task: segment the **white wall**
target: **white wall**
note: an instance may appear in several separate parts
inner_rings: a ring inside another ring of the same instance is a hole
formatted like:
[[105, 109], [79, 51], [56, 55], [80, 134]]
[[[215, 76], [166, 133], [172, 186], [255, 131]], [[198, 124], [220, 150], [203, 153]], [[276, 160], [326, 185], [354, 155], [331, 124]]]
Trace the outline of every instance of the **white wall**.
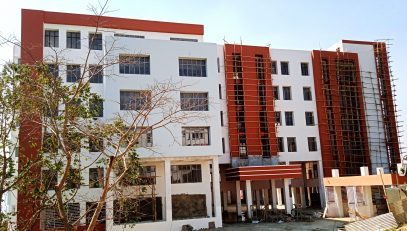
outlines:
[[[277, 127], [277, 137], [284, 137], [284, 152], [279, 152], [279, 161], [286, 161], [290, 162], [295, 161], [316, 161], [321, 160], [321, 155], [319, 137], [318, 122], [313, 74], [311, 52], [309, 51], [289, 50], [277, 49], [271, 49], [271, 59], [277, 62], [278, 75], [274, 74], [272, 76], [272, 84], [279, 87], [280, 100], [275, 100], [275, 111], [281, 111], [282, 125]], [[297, 152], [288, 152], [287, 141], [286, 137], [296, 137], [297, 147]], [[294, 111], [294, 126], [286, 126], [284, 111]], [[316, 137], [317, 145], [317, 152], [308, 152], [308, 142], [307, 137]], [[315, 126], [306, 126], [305, 115], [308, 111], [314, 113], [314, 118]], [[289, 61], [289, 75], [281, 75], [280, 61]], [[312, 101], [304, 101], [303, 96], [303, 87], [310, 87], [312, 92]], [[286, 86], [291, 88], [292, 100], [283, 100], [283, 92], [282, 87]], [[301, 62], [308, 63], [309, 71], [309, 76], [301, 76]]]

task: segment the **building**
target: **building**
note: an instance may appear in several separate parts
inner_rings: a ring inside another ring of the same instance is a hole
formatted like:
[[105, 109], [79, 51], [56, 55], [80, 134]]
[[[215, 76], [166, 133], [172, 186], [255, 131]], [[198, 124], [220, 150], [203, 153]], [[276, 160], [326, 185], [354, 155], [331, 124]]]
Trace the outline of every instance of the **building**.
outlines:
[[[63, 52], [67, 63], [58, 67], [61, 74], [74, 67], [79, 71], [91, 37], [100, 41], [98, 46], [92, 48], [90, 63], [96, 65], [107, 51], [107, 47], [113, 46], [124, 48], [111, 50], [108, 56], [118, 58], [136, 55], [144, 64], [137, 71], [123, 68], [117, 63], [104, 71], [116, 77], [110, 78], [101, 77], [99, 83], [92, 83], [92, 90], [104, 97], [103, 120], [124, 109], [118, 103], [130, 92], [141, 91], [155, 80], [165, 80], [169, 78], [183, 81], [188, 87], [185, 92], [179, 92], [174, 99], [193, 98], [211, 102], [206, 107], [195, 110], [210, 118], [204, 121], [192, 121], [187, 124], [172, 125], [171, 131], [178, 143], [172, 142], [172, 135], [163, 129], [155, 130], [143, 141], [145, 145], [154, 147], [159, 156], [144, 147], [138, 150], [147, 175], [155, 177], [154, 188], [156, 212], [136, 225], [137, 230], [180, 230], [181, 226], [189, 223], [196, 229], [222, 225], [222, 215], [228, 212], [240, 215], [244, 210], [250, 218], [257, 209], [269, 204], [290, 213], [293, 206], [325, 206], [322, 177], [330, 175], [331, 169], [338, 168], [342, 175], [358, 175], [358, 167], [367, 166], [371, 169], [382, 166], [387, 172], [393, 170], [399, 159], [399, 149], [396, 116], [392, 94], [391, 79], [385, 43], [343, 40], [327, 50], [301, 51], [235, 44], [219, 45], [203, 41], [204, 29], [202, 25], [184, 24], [106, 17], [99, 18], [100, 26], [95, 34], [96, 16], [29, 10], [22, 10], [22, 49], [16, 49], [15, 58], [26, 64], [41, 60], [52, 62], [55, 51]], [[83, 214], [89, 203], [95, 201], [101, 189], [82, 185], [77, 193], [82, 202], [72, 203], [73, 214]], [[45, 211], [34, 229], [39, 230], [58, 228], [54, 211]], [[38, 153], [23, 140], [27, 126], [21, 125], [19, 136], [21, 149], [18, 158], [34, 158]], [[100, 230], [130, 230], [125, 221], [108, 220], [99, 226]], [[29, 206], [21, 202], [21, 195], [9, 201], [20, 212], [18, 216], [29, 216]], [[185, 207], [192, 203], [198, 204], [198, 213], [185, 216]], [[115, 210], [114, 200], [106, 203], [106, 212]], [[38, 128], [36, 141], [41, 145], [42, 128]], [[89, 181], [92, 172], [83, 173], [84, 181]], [[145, 203], [151, 203], [152, 199], [145, 198]], [[80, 224], [86, 225], [85, 215]], [[187, 66], [192, 67], [194, 71], [189, 72]], [[182, 174], [191, 174], [183, 179]], [[69, 81], [68, 75], [64, 81]]]

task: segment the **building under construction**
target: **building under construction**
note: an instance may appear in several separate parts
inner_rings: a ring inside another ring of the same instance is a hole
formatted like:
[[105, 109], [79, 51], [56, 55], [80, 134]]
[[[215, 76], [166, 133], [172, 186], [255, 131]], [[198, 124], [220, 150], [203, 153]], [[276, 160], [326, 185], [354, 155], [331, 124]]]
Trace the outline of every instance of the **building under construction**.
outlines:
[[[228, 130], [230, 159], [221, 158], [222, 181], [221, 188], [224, 212], [235, 212], [239, 215], [246, 211], [249, 216], [256, 214], [256, 210], [270, 206], [274, 209], [285, 209], [288, 214], [293, 207], [325, 207], [322, 178], [331, 176], [331, 169], [338, 169], [341, 176], [360, 175], [360, 167], [367, 166], [373, 175], [378, 167], [383, 168], [386, 173], [395, 172], [400, 159], [400, 149], [398, 131], [396, 106], [394, 102], [394, 87], [388, 57], [388, 41], [369, 42], [344, 40], [326, 50], [300, 51], [275, 49], [237, 44], [225, 44], [223, 51], [226, 100], [228, 119]], [[375, 196], [380, 197], [380, 190], [375, 190]]]

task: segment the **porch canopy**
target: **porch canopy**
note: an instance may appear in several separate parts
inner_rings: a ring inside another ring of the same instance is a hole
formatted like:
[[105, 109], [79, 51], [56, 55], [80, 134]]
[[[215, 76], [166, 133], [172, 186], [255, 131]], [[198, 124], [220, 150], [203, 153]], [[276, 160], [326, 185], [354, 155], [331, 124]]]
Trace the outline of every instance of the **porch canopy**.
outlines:
[[243, 166], [232, 168], [226, 169], [226, 180], [231, 181], [257, 180], [285, 179], [302, 178], [302, 169], [300, 164], [293, 164], [291, 165], [281, 165], [259, 166]]

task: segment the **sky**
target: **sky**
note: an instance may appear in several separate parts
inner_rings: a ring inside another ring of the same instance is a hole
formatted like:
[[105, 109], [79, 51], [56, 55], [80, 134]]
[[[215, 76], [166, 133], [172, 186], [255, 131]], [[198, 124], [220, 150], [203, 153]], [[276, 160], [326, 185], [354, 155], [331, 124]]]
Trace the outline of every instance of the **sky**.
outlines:
[[[179, 0], [109, 0], [108, 5], [109, 12], [107, 16], [152, 20], [204, 24], [205, 28], [204, 41], [222, 44], [226, 42], [231, 43], [239, 43], [285, 49], [299, 49], [303, 50], [324, 49], [343, 39], [374, 41], [378, 39], [391, 39], [390, 55], [392, 69], [396, 82], [396, 98], [397, 108], [400, 114], [399, 121], [402, 126], [401, 131], [407, 128], [407, 89], [407, 56], [407, 1], [401, 0], [343, 0], [339, 1], [315, 0], [282, 0], [278, 1], [270, 0], [207, 0], [203, 1]], [[89, 4], [98, 5], [98, 0], [3, 0], [0, 17], [0, 35], [5, 36], [15, 36], [20, 39], [21, 13], [21, 8], [74, 13], [92, 14], [89, 10]], [[12, 47], [2, 45], [0, 49], [0, 64], [12, 59]], [[402, 132], [403, 148], [407, 143], [407, 134]]]

